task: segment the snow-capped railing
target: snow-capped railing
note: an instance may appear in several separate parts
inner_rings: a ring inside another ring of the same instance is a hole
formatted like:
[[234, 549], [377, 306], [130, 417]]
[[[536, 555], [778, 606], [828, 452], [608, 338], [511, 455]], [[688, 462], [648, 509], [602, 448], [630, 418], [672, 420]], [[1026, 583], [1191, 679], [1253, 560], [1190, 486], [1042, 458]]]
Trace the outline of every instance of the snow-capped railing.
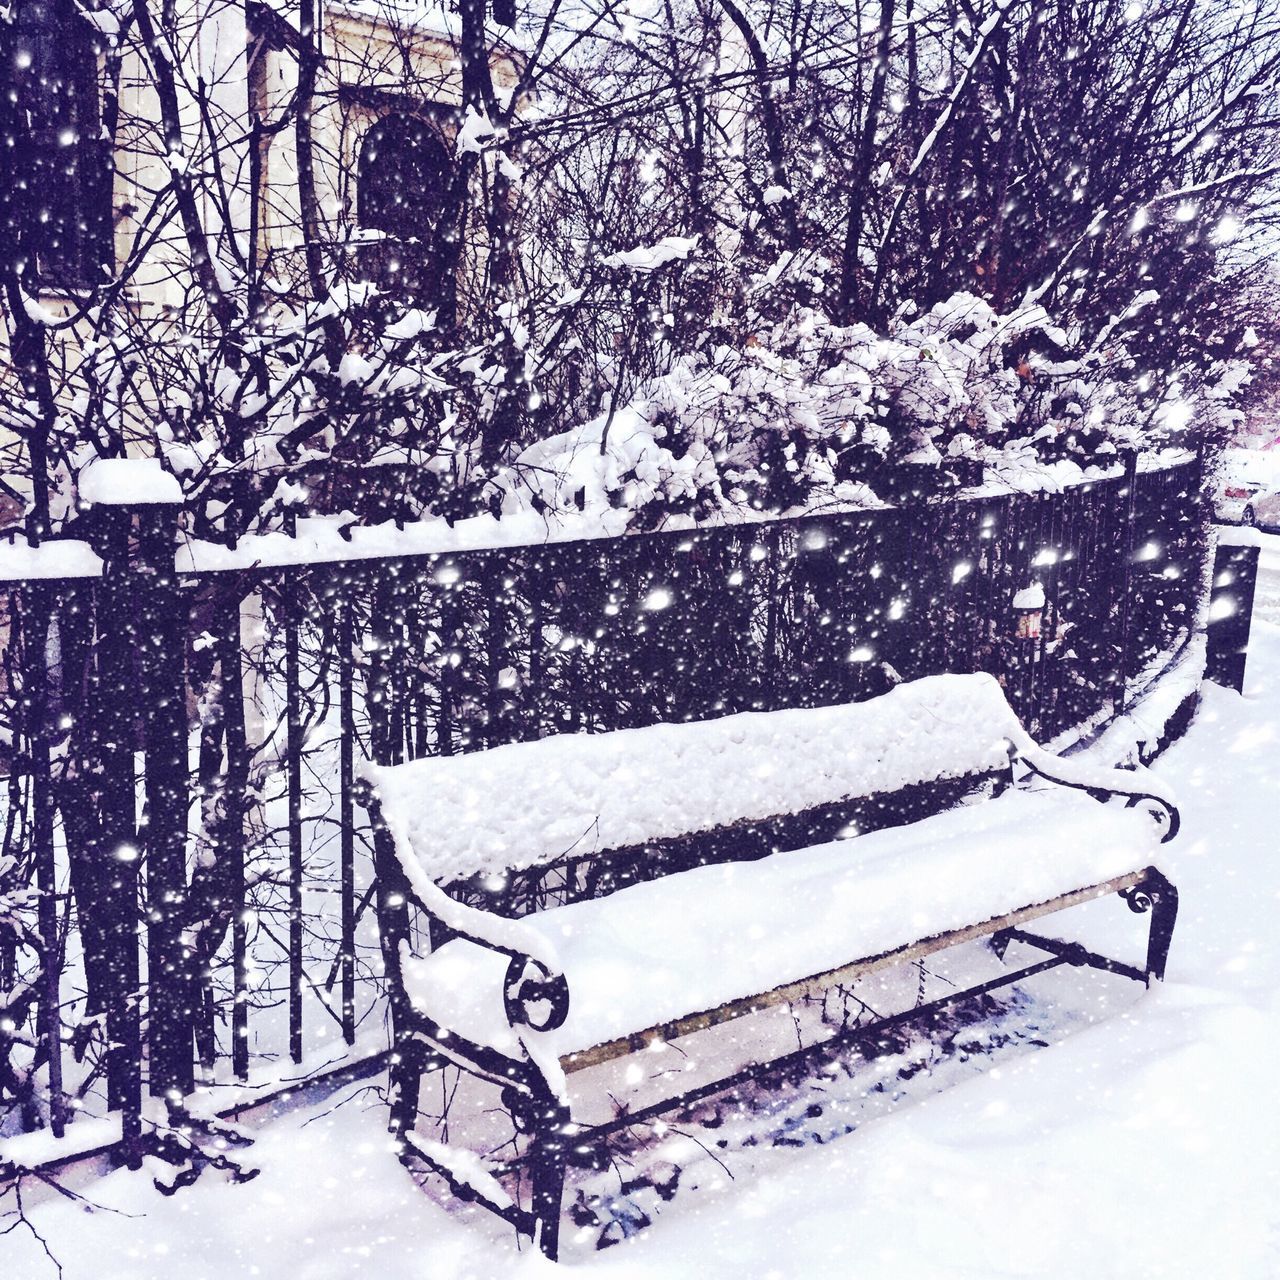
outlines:
[[[833, 505], [819, 511], [803, 510], [778, 515], [744, 508], [731, 514], [722, 511], [701, 522], [686, 516], [670, 516], [656, 529], [638, 533], [629, 526], [635, 512], [619, 509], [589, 514], [541, 513], [525, 508], [498, 517], [485, 513], [452, 521], [437, 516], [425, 520], [360, 524], [350, 513], [297, 518], [292, 535], [281, 531], [244, 535], [234, 545], [186, 537], [177, 551], [176, 564], [180, 573], [201, 573], [316, 564], [373, 559], [455, 554], [462, 552], [515, 549], [628, 536], [678, 535], [700, 530], [739, 526], [759, 526], [853, 515], [890, 508], [885, 504], [852, 506]], [[1186, 450], [1170, 450], [1138, 459], [1139, 472], [1158, 472], [1195, 463], [1195, 455]], [[1014, 493], [1007, 485], [993, 483], [959, 491], [943, 502], [960, 503], [984, 501]], [[1085, 481], [1090, 488], [1102, 481], [1124, 481], [1124, 467], [1120, 464]]]
[[99, 578], [103, 571], [103, 562], [86, 541], [69, 539], [53, 540], [34, 545], [25, 539], [12, 541], [0, 541], [0, 582], [15, 583], [64, 579]]

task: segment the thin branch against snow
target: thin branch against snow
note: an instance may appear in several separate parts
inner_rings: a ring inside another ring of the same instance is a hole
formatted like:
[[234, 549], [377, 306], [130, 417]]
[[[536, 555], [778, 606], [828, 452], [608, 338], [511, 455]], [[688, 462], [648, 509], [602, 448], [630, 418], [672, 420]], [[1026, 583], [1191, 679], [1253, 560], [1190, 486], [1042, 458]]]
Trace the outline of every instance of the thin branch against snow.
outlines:
[[1219, 121], [1245, 99], [1262, 93], [1265, 82], [1273, 78], [1280, 67], [1280, 53], [1263, 62], [1247, 80], [1226, 95], [1221, 102], [1189, 131], [1172, 149], [1171, 158], [1176, 161], [1197, 144], [1217, 125]]
[[1159, 300], [1159, 293], [1154, 290], [1147, 290], [1137, 295], [1121, 313], [1111, 318], [1104, 326], [1092, 344], [1091, 351], [1100, 351], [1116, 330]]
[[873, 308], [879, 297], [888, 256], [887, 251], [916, 178], [944, 132], [962, 98], [968, 90], [975, 68], [985, 53], [994, 35], [1001, 29], [1008, 14], [1014, 6], [1015, 0], [996, 0], [996, 7], [979, 28], [974, 46], [962, 65], [962, 70], [944, 106], [930, 131], [921, 142], [903, 180], [876, 250], [877, 265], [871, 295]]
[[[1279, 171], [1277, 165], [1251, 168], [1238, 168], [1226, 174], [1168, 192], [1136, 197], [1097, 209], [1085, 230], [1072, 242], [1051, 273], [1025, 295], [1024, 305], [1037, 302], [1058, 284], [1080, 248], [1101, 233], [1107, 224], [1158, 201], [1165, 202], [1218, 189], [1248, 179], [1263, 183]], [[1175, 168], [1177, 162], [1209, 135], [1223, 117], [1244, 101], [1261, 93], [1264, 81], [1274, 81], [1280, 68], [1280, 52], [1262, 63], [1247, 80], [1226, 95], [1221, 102], [1192, 126], [1172, 148], [1168, 159], [1149, 181], [1155, 182]]]

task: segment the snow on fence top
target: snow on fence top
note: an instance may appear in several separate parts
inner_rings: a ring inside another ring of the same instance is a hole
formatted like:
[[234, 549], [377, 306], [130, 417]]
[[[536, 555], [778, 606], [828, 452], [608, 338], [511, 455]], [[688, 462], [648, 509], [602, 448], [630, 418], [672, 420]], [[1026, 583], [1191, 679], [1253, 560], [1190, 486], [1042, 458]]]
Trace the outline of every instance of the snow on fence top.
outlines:
[[1044, 610], [1046, 603], [1046, 598], [1043, 586], [1038, 582], [1018, 591], [1014, 596], [1012, 602], [1012, 609], [1020, 611]]
[[23, 539], [11, 543], [0, 541], [0, 581], [9, 582], [100, 577], [103, 572], [103, 563], [87, 542], [69, 539], [53, 540], [35, 546]]
[[388, 824], [431, 878], [443, 882], [531, 867], [568, 855], [583, 855], [770, 817], [884, 792], [937, 777], [955, 778], [1007, 765], [1006, 738], [1025, 736], [998, 683], [989, 674], [926, 676], [869, 701], [818, 708], [743, 713], [698, 723], [664, 724], [597, 735], [569, 734], [459, 756], [431, 757], [393, 767], [367, 767]]
[[[365, 526], [354, 523], [350, 514], [298, 518], [295, 536], [280, 531], [242, 536], [234, 547], [197, 539], [189, 539], [177, 550], [176, 569], [182, 574], [307, 565], [382, 558], [437, 555], [616, 538], [629, 534], [633, 510], [609, 507], [580, 512], [541, 512], [525, 507], [505, 511], [500, 517], [484, 513], [450, 523], [442, 517]], [[646, 532], [673, 533], [733, 525], [752, 525], [854, 513], [874, 509], [866, 503], [831, 503], [819, 509], [798, 509], [781, 514], [744, 508], [720, 512], [697, 521], [688, 515], [669, 515], [660, 527]], [[1195, 458], [1186, 451], [1167, 450], [1139, 468], [1145, 470], [1167, 469]], [[986, 483], [955, 495], [959, 499], [988, 497], [1015, 492], [1006, 485]], [[1085, 477], [1090, 482], [1123, 475], [1123, 467], [1119, 466]]]
[[[508, 513], [499, 518], [486, 514], [460, 519], [451, 524], [440, 517], [396, 525], [392, 522], [362, 527], [332, 516], [298, 519], [296, 536], [276, 532], [242, 537], [234, 548], [192, 538], [177, 551], [176, 566], [180, 574], [294, 566], [381, 558], [445, 555], [453, 553], [550, 545], [624, 537], [631, 512], [621, 509], [609, 513], [543, 515], [530, 509]], [[762, 524], [836, 514], [834, 510], [798, 511], [781, 516], [774, 513], [746, 512], [732, 524]], [[731, 522], [722, 518], [699, 521], [673, 514], [655, 533], [676, 533], [725, 526]]]
[[78, 495], [83, 502], [98, 505], [133, 506], [183, 504], [184, 497], [179, 479], [163, 468], [159, 460], [152, 458], [126, 458], [100, 459], [88, 463], [80, 472], [77, 483]]
[[406, 522], [401, 528], [390, 522], [372, 526], [351, 525], [334, 517], [299, 518], [295, 536], [280, 532], [243, 536], [234, 548], [194, 538], [179, 548], [175, 563], [180, 574], [277, 567], [402, 556], [417, 556], [547, 544], [616, 536], [625, 532], [625, 512], [619, 528], [611, 529], [594, 519], [548, 519], [530, 510], [498, 518], [485, 514], [449, 523], [442, 518]]

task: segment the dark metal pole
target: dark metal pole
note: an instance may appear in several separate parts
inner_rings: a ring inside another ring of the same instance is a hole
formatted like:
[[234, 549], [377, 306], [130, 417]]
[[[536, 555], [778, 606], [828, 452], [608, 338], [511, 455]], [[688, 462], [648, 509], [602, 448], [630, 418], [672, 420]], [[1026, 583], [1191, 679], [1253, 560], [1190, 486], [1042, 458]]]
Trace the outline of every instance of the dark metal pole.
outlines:
[[341, 882], [341, 1021], [344, 1040], [349, 1046], [355, 1039], [355, 915], [354, 850], [354, 756], [355, 726], [353, 700], [353, 634], [352, 601], [345, 593], [339, 608], [338, 630], [340, 715], [340, 836]]
[[437, 750], [440, 755], [448, 756], [454, 753], [454, 694], [455, 674], [451, 659], [460, 647], [459, 624], [460, 611], [454, 591], [462, 588], [458, 579], [441, 585], [440, 617], [442, 662], [439, 679], [439, 710], [437, 718]]
[[221, 603], [221, 617], [218, 633], [226, 750], [226, 773], [222, 835], [222, 855], [232, 860], [232, 891], [235, 895], [232, 922], [233, 989], [231, 1019], [233, 1073], [239, 1081], [248, 1079], [248, 934], [245, 871], [245, 825], [248, 758], [245, 718], [240, 617], [241, 596], [238, 588], [228, 593]]
[[1124, 525], [1120, 541], [1123, 577], [1120, 632], [1115, 709], [1118, 715], [1126, 709], [1130, 654], [1130, 623], [1137, 465], [1137, 450], [1128, 450], [1124, 458], [1124, 485], [1121, 495], [1124, 500]]
[[780, 602], [779, 596], [780, 588], [780, 542], [777, 526], [770, 528], [767, 538], [766, 615], [763, 661], [763, 680], [765, 696], [759, 710], [775, 710], [779, 705], [777, 690], [778, 646]]
[[139, 888], [134, 756], [135, 747], [134, 586], [128, 559], [132, 517], [127, 510], [105, 507], [97, 513], [106, 574], [101, 582], [96, 632], [96, 706], [88, 767], [96, 772], [100, 803], [100, 822], [94, 855], [103, 862], [101, 911], [105, 922], [107, 986], [106, 1010], [108, 1107], [121, 1112], [123, 1161], [136, 1168], [141, 1162], [142, 1049], [140, 1025], [139, 952]]
[[1242, 692], [1250, 633], [1259, 555], [1258, 546], [1219, 545], [1216, 549], [1207, 633], [1206, 677], [1223, 686]]
[[303, 914], [303, 862], [301, 816], [302, 786], [302, 736], [299, 657], [300, 593], [301, 583], [297, 571], [289, 570], [284, 579], [284, 617], [285, 621], [288, 783], [289, 903], [288, 969], [289, 973], [289, 1039], [291, 1061], [300, 1064], [302, 1057]]
[[487, 621], [486, 636], [487, 662], [485, 745], [491, 747], [502, 744], [506, 739], [506, 728], [502, 711], [501, 675], [506, 654], [506, 622], [504, 604], [504, 569], [502, 561], [496, 556], [486, 557], [484, 577], [487, 595]]
[[49, 733], [47, 656], [50, 621], [50, 600], [45, 588], [37, 584], [28, 586], [23, 653], [26, 660], [27, 712], [33, 811], [33, 836], [37, 868], [39, 934], [44, 952], [42, 964], [40, 1000], [40, 1025], [47, 1046], [50, 1099], [50, 1126], [54, 1137], [62, 1138], [65, 1126], [62, 1066], [60, 991], [62, 952], [58, 936], [56, 864], [54, 846], [54, 798], [51, 773]]

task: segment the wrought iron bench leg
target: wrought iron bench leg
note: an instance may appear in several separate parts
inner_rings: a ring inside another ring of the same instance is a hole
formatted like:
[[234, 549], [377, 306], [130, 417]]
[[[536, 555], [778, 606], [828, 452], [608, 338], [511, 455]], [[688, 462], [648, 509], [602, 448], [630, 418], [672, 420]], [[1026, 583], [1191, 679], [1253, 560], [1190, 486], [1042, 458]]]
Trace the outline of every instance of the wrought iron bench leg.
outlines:
[[550, 1261], [557, 1261], [562, 1202], [569, 1146], [572, 1139], [568, 1131], [570, 1124], [568, 1111], [557, 1103], [548, 1101], [545, 1105], [530, 1153], [530, 1166], [532, 1186], [532, 1214], [534, 1222], [534, 1243]]
[[1131, 910], [1137, 913], [1151, 912], [1151, 919], [1146, 967], [1146, 979], [1148, 986], [1152, 979], [1163, 980], [1178, 909], [1178, 895], [1176, 887], [1158, 870], [1151, 868], [1143, 881], [1123, 894]]
[[395, 1046], [395, 1056], [390, 1069], [391, 1103], [391, 1131], [398, 1142], [403, 1143], [405, 1133], [414, 1127], [417, 1115], [421, 1077], [424, 1069], [422, 1048], [408, 1037], [400, 1037]]
[[1133, 892], [1129, 899], [1131, 909], [1138, 911], [1150, 910], [1152, 915], [1149, 936], [1146, 968], [1150, 979], [1162, 981], [1165, 976], [1167, 960], [1178, 912], [1178, 890], [1162, 873], [1153, 869], [1147, 880]]
[[999, 959], [1004, 960], [1009, 943], [1016, 940], [1056, 955], [1065, 963], [1089, 966], [1125, 976], [1149, 986], [1152, 980], [1163, 981], [1178, 909], [1178, 893], [1176, 888], [1158, 869], [1148, 868], [1142, 882], [1120, 891], [1131, 911], [1142, 914], [1151, 912], [1146, 963], [1143, 968], [1112, 960], [1094, 953], [1078, 943], [1070, 943], [1032, 933], [1020, 927], [1011, 927], [998, 930], [990, 936], [988, 944]]

